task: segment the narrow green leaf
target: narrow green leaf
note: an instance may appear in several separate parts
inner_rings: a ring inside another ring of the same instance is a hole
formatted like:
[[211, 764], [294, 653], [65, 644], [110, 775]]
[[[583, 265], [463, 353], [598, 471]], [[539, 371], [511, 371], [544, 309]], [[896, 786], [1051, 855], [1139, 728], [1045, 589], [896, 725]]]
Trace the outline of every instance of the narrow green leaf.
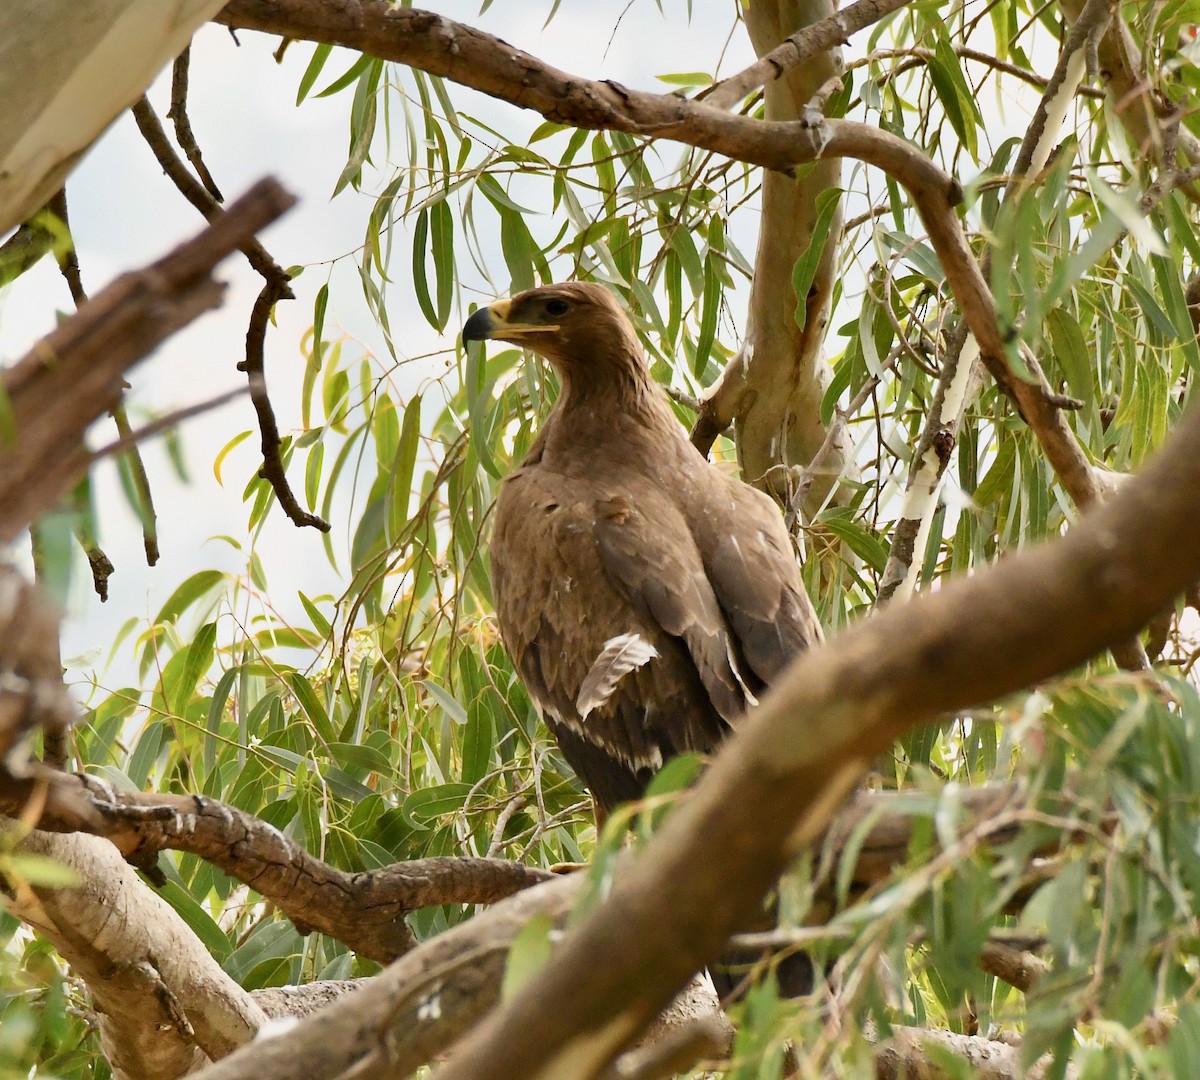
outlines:
[[442, 709], [456, 724], [465, 725], [468, 719], [466, 710], [448, 691], [432, 678], [425, 678], [420, 681], [420, 686], [431, 695]]
[[826, 511], [817, 519], [822, 525], [845, 542], [853, 552], [865, 561], [877, 572], [882, 573], [887, 563], [888, 550], [884, 543], [860, 524], [841, 511]]
[[1074, 315], [1062, 307], [1056, 307], [1047, 312], [1046, 320], [1054, 355], [1065, 377], [1070, 394], [1088, 405], [1094, 401], [1094, 380], [1087, 348], [1082, 331]]
[[841, 188], [829, 188], [818, 195], [816, 205], [816, 216], [809, 244], [797, 259], [793, 267], [792, 282], [796, 301], [795, 318], [798, 326], [802, 329], [806, 326], [808, 298], [830, 234], [831, 227], [839, 206], [842, 193]]
[[184, 716], [201, 677], [207, 672], [212, 663], [214, 652], [216, 632], [216, 623], [210, 622], [202, 626], [184, 654], [185, 662], [178, 681], [173, 687], [169, 702], [172, 711], [177, 715]]
[[448, 323], [453, 298], [456, 269], [453, 240], [453, 217], [448, 202], [444, 200], [435, 204], [431, 211], [431, 242], [436, 281], [436, 319], [434, 326], [441, 333]]
[[332, 44], [323, 43], [317, 45], [308, 66], [302, 76], [298, 88], [296, 102], [297, 106], [305, 99], [321, 72], [332, 50]]

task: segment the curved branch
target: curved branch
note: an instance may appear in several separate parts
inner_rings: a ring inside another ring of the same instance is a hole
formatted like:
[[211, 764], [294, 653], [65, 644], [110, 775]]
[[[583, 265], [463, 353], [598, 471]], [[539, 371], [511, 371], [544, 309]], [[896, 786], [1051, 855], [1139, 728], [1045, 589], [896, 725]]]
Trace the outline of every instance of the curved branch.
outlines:
[[[152, 868], [159, 851], [180, 849], [200, 856], [270, 900], [303, 932], [315, 930], [336, 937], [362, 956], [382, 962], [393, 960], [416, 944], [403, 920], [408, 912], [437, 904], [489, 904], [554, 876], [549, 871], [499, 859], [436, 857], [399, 863], [385, 869], [358, 873], [343, 872], [318, 860], [272, 826], [233, 807], [201, 796], [179, 796], [113, 791], [92, 777], [72, 776], [55, 780], [56, 795], [69, 798], [72, 811], [81, 803], [91, 810], [90, 824], [80, 823], [78, 811], [59, 815], [50, 807], [37, 824], [42, 830], [69, 831], [80, 829], [108, 839], [135, 865]], [[0, 811], [19, 815], [30, 789], [0, 790]]]
[[172, 70], [171, 106], [166, 116], [173, 121], [176, 138], [208, 194], [219, 203], [224, 201], [224, 197], [203, 160], [202, 153], [192, 130], [187, 110], [187, 104], [191, 43], [176, 57]]
[[936, 715], [1006, 694], [1063, 671], [1134, 631], [1200, 575], [1200, 410], [1192, 409], [1159, 457], [1062, 539], [1031, 548], [913, 603], [888, 608], [798, 659], [722, 751], [688, 799], [643, 850], [606, 900], [565, 939], [537, 980], [481, 1024], [439, 1074], [439, 1080], [593, 1077], [641, 1029], [695, 968], [711, 959], [788, 863], [818, 836], [871, 759], [907, 729]]
[[347, 9], [311, 0], [233, 0], [215, 20], [229, 26], [284, 34], [291, 38], [346, 45], [382, 58], [402, 62], [536, 112], [555, 122], [582, 128], [619, 130], [634, 135], [670, 139], [791, 175], [799, 165], [830, 157], [852, 157], [882, 169], [907, 188], [980, 349], [984, 363], [1002, 390], [1014, 399], [1070, 496], [1081, 508], [1097, 500], [1101, 490], [1085, 454], [1047, 387], [1017, 379], [1005, 360], [1008, 332], [999, 326], [991, 294], [966, 241], [954, 209], [962, 199], [960, 185], [908, 142], [869, 125], [841, 120], [761, 121], [728, 113], [705, 102], [635, 90], [610, 81], [594, 81], [567, 74], [493, 36], [429, 12], [393, 6], [381, 0], [364, 0]]
[[357, 1080], [406, 1076], [438, 1054], [498, 1001], [501, 982], [511, 942], [536, 914], [547, 920], [547, 929], [564, 921], [585, 877], [577, 874], [557, 878], [522, 893], [443, 934], [400, 959], [353, 994], [332, 1003], [286, 1037], [256, 1042], [197, 1074], [196, 1080], [310, 1080], [351, 1075]]
[[265, 378], [265, 337], [272, 309], [277, 301], [292, 295], [285, 281], [267, 279], [252, 309], [246, 336], [246, 358], [237, 367], [247, 375], [251, 398], [257, 415], [260, 432], [260, 447], [263, 459], [258, 475], [270, 484], [285, 514], [298, 527], [312, 527], [327, 533], [332, 526], [321, 517], [303, 510], [290, 487], [281, 456], [282, 443], [275, 414], [267, 392]]

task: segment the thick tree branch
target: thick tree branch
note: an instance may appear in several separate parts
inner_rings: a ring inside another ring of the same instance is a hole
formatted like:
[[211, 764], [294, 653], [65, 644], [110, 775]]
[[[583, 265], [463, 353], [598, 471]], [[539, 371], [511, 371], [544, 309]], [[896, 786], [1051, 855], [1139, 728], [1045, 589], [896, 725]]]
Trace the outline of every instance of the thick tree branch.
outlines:
[[[875, 1080], [948, 1080], [963, 1075], [963, 1067], [976, 1080], [1042, 1080], [1052, 1072], [1049, 1057], [1029, 1068], [1024, 1065], [1020, 1047], [1005, 1042], [944, 1031], [894, 1026], [890, 1038], [880, 1045], [876, 1051]], [[1069, 1067], [1063, 1075], [1069, 1080], [1077, 1076], [1077, 1071]], [[942, 1066], [947, 1057], [958, 1066], [950, 1070]]]
[[508, 951], [514, 938], [536, 914], [545, 918], [548, 926], [562, 923], [584, 881], [583, 875], [568, 875], [529, 889], [448, 931], [401, 958], [351, 996], [335, 1001], [285, 1038], [275, 1038], [247, 1047], [197, 1074], [197, 1080], [317, 1080], [348, 1075], [357, 1080], [372, 1080], [405, 1076], [432, 1059], [497, 1002]]
[[79, 887], [49, 888], [9, 879], [6, 907], [48, 939], [86, 983], [97, 1008], [105, 1054], [118, 1080], [174, 1080], [207, 1058], [219, 1058], [250, 1040], [266, 1018], [261, 1009], [222, 969], [180, 916], [145, 885], [107, 841], [80, 835], [66, 836], [35, 832], [24, 839], [20, 849], [52, 859], [76, 873]]
[[[56, 793], [71, 797], [68, 812], [60, 817], [49, 808], [38, 823], [40, 829], [72, 831], [81, 828], [108, 839], [135, 865], [152, 868], [158, 851], [181, 850], [201, 856], [274, 903], [299, 929], [330, 934], [365, 957], [387, 963], [415, 944], [403, 918], [408, 912], [431, 905], [492, 903], [553, 876], [549, 871], [497, 859], [436, 857], [397, 864], [386, 869], [359, 873], [343, 872], [320, 861], [271, 826], [235, 808], [201, 796], [178, 796], [114, 791], [90, 777], [64, 777], [55, 781]], [[16, 785], [0, 792], [0, 812], [19, 814], [28, 791]], [[90, 808], [90, 824], [81, 826], [76, 808], [81, 802]]]
[[58, 502], [87, 464], [88, 454], [82, 438], [88, 425], [120, 401], [124, 372], [177, 329], [219, 304], [223, 289], [209, 277], [214, 265], [292, 205], [293, 199], [275, 181], [261, 181], [201, 233], [146, 270], [124, 274], [35, 346], [28, 355], [2, 375], [11, 413], [12, 428], [19, 437], [0, 446], [0, 540], [11, 541], [28, 524]]
[[[439, 1053], [496, 1002], [511, 940], [535, 913], [561, 923], [586, 879], [575, 874], [529, 890], [405, 955], [378, 980], [318, 987], [305, 993], [335, 1004], [315, 1022], [275, 1045], [257, 1044], [205, 1076], [248, 1077], [256, 1074], [317, 1080], [352, 1070], [355, 1078], [404, 1074]], [[814, 918], [826, 918], [835, 910], [833, 878], [850, 837], [857, 837], [854, 869], [848, 873], [852, 896], [881, 883], [909, 860], [914, 824], [936, 810], [913, 803], [911, 793], [861, 793], [841, 812], [821, 843], [821, 870], [816, 883]], [[234, 832], [247, 820], [235, 811], [210, 804], [202, 816], [188, 810], [189, 799], [122, 795], [120, 805], [91, 809], [92, 819], [81, 826], [113, 835], [123, 849], [145, 853], [147, 834], [168, 846], [209, 857], [214, 847], [230, 840], [221, 823], [222, 815], [235, 815]], [[959, 791], [956, 796], [964, 836], [973, 839], [958, 852], [946, 851], [940, 858], [967, 856], [978, 842], [1005, 846], [1016, 836], [1026, 813], [1025, 797], [1014, 784]], [[668, 1028], [686, 1028], [705, 1012], [706, 997], [694, 985], [672, 1005]], [[269, 1016], [300, 1015], [313, 1009], [290, 1000], [300, 990], [289, 990], [284, 1000], [254, 998]], [[996, 943], [1005, 956], [980, 958], [989, 969], [1017, 970], [1016, 947]], [[633, 1054], [620, 1068], [653, 1068], [659, 1049]], [[432, 866], [431, 881], [451, 859], [397, 865], [397, 874]], [[54, 787], [82, 789], [77, 778], [56, 778]], [[421, 902], [434, 903], [446, 897], [435, 885]], [[264, 855], [261, 850], [243, 862], [242, 871], [251, 870]], [[346, 888], [362, 888], [362, 876], [344, 875]], [[261, 837], [249, 835], [240, 847], [262, 848]], [[775, 947], [794, 947], [803, 929]], [[1030, 956], [1021, 962], [1032, 973], [1039, 962]], [[357, 994], [350, 1004], [337, 1001], [353, 989]], [[77, 817], [63, 827], [81, 827]], [[870, 818], [866, 836], [859, 834]], [[224, 866], [220, 852], [213, 861]]]
[[911, 725], [1021, 688], [1067, 669], [1134, 631], [1200, 574], [1200, 411], [1190, 411], [1162, 454], [1061, 540], [1031, 548], [913, 603], [888, 608], [799, 659], [722, 751], [692, 794], [616, 883], [608, 899], [567, 937], [538, 979], [480, 1025], [439, 1075], [442, 1080], [595, 1077], [698, 966], [712, 958], [793, 857], [819, 835], [870, 759]]

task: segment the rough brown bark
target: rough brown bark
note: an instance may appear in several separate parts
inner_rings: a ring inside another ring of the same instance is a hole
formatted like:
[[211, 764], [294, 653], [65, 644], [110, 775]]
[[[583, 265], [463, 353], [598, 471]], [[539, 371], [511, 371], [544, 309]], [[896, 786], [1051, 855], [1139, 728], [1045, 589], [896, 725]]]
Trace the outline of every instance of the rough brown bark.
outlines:
[[[388, 963], [415, 944], [404, 919], [408, 912], [432, 905], [492, 903], [553, 876], [549, 871], [499, 859], [436, 857], [411, 861], [376, 871], [349, 874], [321, 862], [271, 826], [231, 806], [201, 796], [119, 792], [108, 789], [89, 777], [56, 777], [51, 780], [57, 799], [67, 799], [68, 812], [60, 815], [52, 804], [42, 813], [39, 828], [69, 831], [81, 829], [107, 838], [136, 865], [152, 865], [158, 851], [183, 850], [206, 859], [272, 902], [303, 931], [316, 930], [333, 936], [367, 958]], [[30, 782], [0, 786], [0, 812], [19, 815], [36, 786]], [[89, 822], [79, 821], [79, 805], [87, 807]]]
[[601, 907], [567, 937], [538, 980], [481, 1024], [439, 1074], [441, 1080], [594, 1077], [696, 967], [712, 958], [790, 860], [819, 834], [872, 757], [913, 724], [1023, 687], [1067, 669], [1134, 631], [1200, 573], [1200, 412], [1191, 410], [1163, 452], [1105, 506], [1084, 519], [1066, 538], [1026, 550], [971, 578], [956, 580], [931, 597], [885, 611], [799, 659], [720, 754], [687, 802], [644, 849]]

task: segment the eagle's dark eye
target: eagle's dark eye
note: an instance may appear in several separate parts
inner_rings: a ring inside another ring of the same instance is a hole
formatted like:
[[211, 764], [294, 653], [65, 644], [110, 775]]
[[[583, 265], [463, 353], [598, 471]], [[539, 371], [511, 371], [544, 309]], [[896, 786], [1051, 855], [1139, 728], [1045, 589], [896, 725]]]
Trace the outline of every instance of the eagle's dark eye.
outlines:
[[570, 306], [568, 302], [560, 299], [552, 299], [547, 302], [545, 309], [548, 315], [555, 317], [560, 317], [564, 315], [568, 312]]

